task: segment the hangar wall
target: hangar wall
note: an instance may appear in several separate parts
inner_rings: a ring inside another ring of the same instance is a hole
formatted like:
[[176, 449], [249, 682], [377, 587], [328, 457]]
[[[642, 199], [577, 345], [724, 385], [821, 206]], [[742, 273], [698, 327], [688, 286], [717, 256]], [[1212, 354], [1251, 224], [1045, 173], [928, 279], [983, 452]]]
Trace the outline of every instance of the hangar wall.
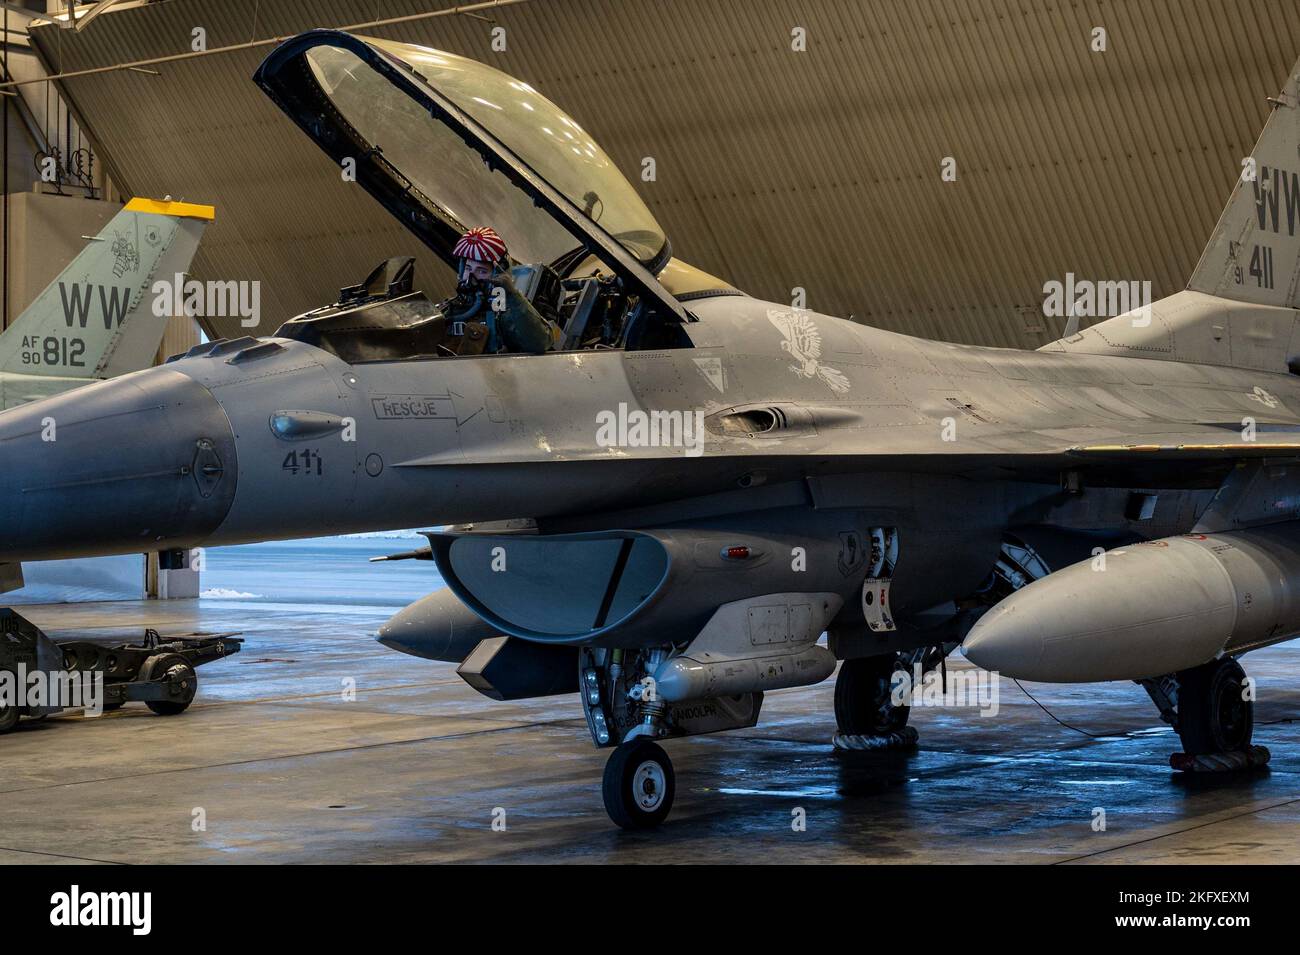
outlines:
[[[1156, 297], [1183, 287], [1289, 67], [1300, 57], [1300, 13], [1274, 0], [1067, 0], [1026, 4], [1009, 0], [533, 0], [493, 11], [491, 21], [464, 15], [404, 23], [371, 32], [477, 57], [523, 78], [572, 113], [635, 181], [644, 157], [656, 158], [657, 180], [637, 185], [672, 237], [677, 255], [762, 297], [788, 301], [793, 287], [807, 288], [809, 307], [887, 328], [956, 341], [1034, 348], [1060, 335], [1041, 314], [1043, 282], [1078, 277], [1151, 281]], [[405, 232], [321, 156], [248, 80], [268, 46], [160, 64], [161, 76], [117, 71], [64, 82], [122, 190], [216, 203], [217, 218], [196, 258], [196, 278], [262, 279], [263, 334], [293, 314], [323, 303], [385, 256], [416, 251]], [[66, 71], [186, 51], [195, 26], [204, 27], [208, 48], [448, 6], [413, 0], [167, 0], [108, 12], [81, 33], [45, 26], [33, 32], [51, 69]], [[957, 181], [939, 179], [943, 157], [956, 159]], [[492, 51], [492, 26], [506, 27], [506, 51]], [[791, 50], [792, 28], [806, 29], [807, 51]], [[1107, 50], [1091, 50], [1093, 28], [1106, 29]], [[245, 334], [236, 321], [217, 323], [219, 333]], [[416, 273], [428, 279], [433, 263], [424, 255]]]
[[[121, 208], [119, 204], [68, 195], [61, 196], [30, 192], [20, 192], [9, 196], [9, 274], [3, 290], [9, 297], [9, 314], [14, 320], [87, 244], [83, 236], [98, 234]], [[4, 228], [4, 214], [0, 209], [0, 228]]]

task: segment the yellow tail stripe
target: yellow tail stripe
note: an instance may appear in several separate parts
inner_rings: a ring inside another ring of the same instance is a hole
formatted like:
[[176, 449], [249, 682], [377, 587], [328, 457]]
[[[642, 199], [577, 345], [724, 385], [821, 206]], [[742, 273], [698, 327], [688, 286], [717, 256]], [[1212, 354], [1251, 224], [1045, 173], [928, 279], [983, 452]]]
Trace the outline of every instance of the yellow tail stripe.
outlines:
[[198, 218], [211, 222], [215, 216], [215, 206], [172, 201], [163, 201], [137, 197], [132, 199], [125, 205], [125, 211], [160, 214], [176, 217]]

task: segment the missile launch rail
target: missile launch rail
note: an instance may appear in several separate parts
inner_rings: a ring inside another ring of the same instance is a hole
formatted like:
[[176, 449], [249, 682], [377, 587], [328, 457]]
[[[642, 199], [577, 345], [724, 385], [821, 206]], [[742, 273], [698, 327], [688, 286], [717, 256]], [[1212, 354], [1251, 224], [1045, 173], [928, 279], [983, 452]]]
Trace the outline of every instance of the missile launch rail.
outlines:
[[197, 634], [163, 638], [155, 630], [147, 629], [141, 643], [103, 643], [80, 639], [54, 640], [13, 609], [0, 608], [0, 736], [14, 729], [22, 718], [40, 719], [71, 707], [45, 696], [46, 703], [28, 706], [14, 694], [29, 684], [22, 676], [43, 673], [47, 685], [52, 686], [51, 676], [58, 675], [63, 688], [88, 675], [102, 674], [102, 703], [104, 712], [118, 709], [127, 702], [143, 702], [156, 714], [170, 716], [183, 712], [195, 698], [198, 685], [196, 668], [239, 652], [243, 642], [235, 633]]

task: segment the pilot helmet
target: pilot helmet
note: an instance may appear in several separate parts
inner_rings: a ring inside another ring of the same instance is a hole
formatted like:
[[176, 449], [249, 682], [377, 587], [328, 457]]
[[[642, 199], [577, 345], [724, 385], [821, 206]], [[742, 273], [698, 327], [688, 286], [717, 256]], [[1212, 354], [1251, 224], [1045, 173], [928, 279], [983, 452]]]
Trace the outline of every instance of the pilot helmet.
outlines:
[[453, 254], [464, 261], [495, 264], [507, 256], [507, 247], [503, 239], [491, 227], [476, 227], [466, 232], [459, 240], [454, 249]]

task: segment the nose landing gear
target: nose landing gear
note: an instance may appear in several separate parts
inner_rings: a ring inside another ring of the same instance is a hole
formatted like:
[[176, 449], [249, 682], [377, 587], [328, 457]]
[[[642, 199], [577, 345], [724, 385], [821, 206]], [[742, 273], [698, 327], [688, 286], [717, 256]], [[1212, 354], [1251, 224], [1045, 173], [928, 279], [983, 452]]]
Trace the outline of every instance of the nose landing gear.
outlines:
[[603, 777], [602, 793], [605, 807], [611, 819], [622, 828], [631, 830], [653, 828], [663, 822], [670, 812], [675, 794], [675, 775], [670, 759], [660, 746], [642, 738], [636, 738], [615, 748], [606, 764]]

